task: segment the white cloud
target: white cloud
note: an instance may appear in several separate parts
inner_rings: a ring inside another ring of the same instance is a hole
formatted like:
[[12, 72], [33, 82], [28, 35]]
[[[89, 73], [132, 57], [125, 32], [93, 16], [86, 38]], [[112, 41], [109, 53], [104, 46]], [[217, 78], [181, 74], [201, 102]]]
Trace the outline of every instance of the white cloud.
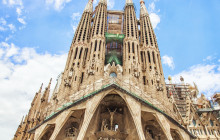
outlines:
[[75, 34], [76, 28], [77, 30], [77, 25], [72, 25], [73, 34], [74, 32]]
[[80, 19], [81, 18], [81, 14], [78, 12], [76, 12], [72, 14], [71, 18], [72, 18], [71, 22], [71, 26], [74, 34], [76, 30]]
[[205, 61], [211, 61], [215, 59], [216, 57], [212, 55], [211, 55], [209, 56], [208, 56], [204, 59], [202, 60]]
[[7, 23], [7, 21], [3, 18], [1, 16], [0, 21], [1, 25], [6, 25]]
[[8, 26], [10, 30], [14, 32], [16, 29], [16, 28], [13, 24], [9, 24]]
[[6, 31], [7, 29], [1, 26], [0, 27], [0, 31]]
[[148, 8], [150, 12], [155, 10], [155, 3], [153, 2], [149, 4], [149, 8]]
[[155, 13], [150, 13], [150, 16], [149, 14], [151, 22], [154, 29], [155, 29], [160, 22], [160, 16]]
[[109, 9], [110, 9], [114, 8], [115, 2], [115, 0], [107, 0], [107, 5]]
[[6, 42], [12, 38], [14, 36], [10, 35], [9, 36], [5, 38], [5, 40]]
[[20, 23], [25, 25], [26, 23], [24, 19], [19, 17], [17, 19]]
[[204, 93], [208, 96], [212, 96], [216, 91], [220, 91], [220, 70], [216, 71], [216, 69], [220, 66], [214, 65], [196, 65], [189, 68], [190, 69], [180, 72], [180, 73], [173, 76], [173, 79], [175, 82], [180, 80], [178, 80], [180, 76], [184, 76], [182, 77], [184, 78], [186, 83], [190, 83], [191, 85], [194, 81], [198, 86], [199, 91], [200, 89], [200, 93]]
[[23, 4], [22, 0], [3, 0], [3, 4], [10, 6], [18, 5], [22, 6]]
[[72, 0], [47, 0], [45, 1], [47, 5], [53, 5], [55, 10], [58, 10], [59, 11], [63, 9], [66, 3], [68, 3]]
[[173, 57], [171, 57], [167, 55], [166, 55], [162, 57], [162, 63], [168, 66], [169, 67], [173, 70], [175, 67], [174, 60], [173, 62]]
[[9, 47], [10, 45], [9, 44], [5, 42], [1, 42], [0, 45], [0, 47]]
[[81, 14], [78, 12], [74, 13], [73, 13], [71, 17], [72, 17], [72, 20], [80, 20]]
[[0, 90], [1, 88], [0, 96], [1, 96], [0, 100], [1, 104], [0, 109], [0, 120], [1, 128], [0, 126], [1, 135], [1, 139], [10, 139], [12, 138], [23, 115], [27, 113], [34, 95], [39, 88], [42, 82], [47, 86], [50, 78], [52, 77], [53, 79], [52, 87], [54, 87], [57, 75], [64, 70], [65, 63], [67, 54], [56, 55], [48, 54], [49, 53], [41, 54], [37, 53], [34, 48], [19, 48], [13, 44], [9, 44], [5, 42], [0, 42], [0, 69], [1, 67], [0, 76]]
[[156, 10], [156, 7], [155, 2], [160, 1], [158, 0], [152, 0], [154, 1], [150, 3], [148, 7], [149, 14], [152, 25], [154, 29], [155, 29], [160, 22], [160, 16], [158, 14], [160, 11], [160, 9]]
[[94, 4], [96, 5], [98, 2], [97, 0], [94, 0], [93, 3]]
[[17, 7], [16, 10], [17, 15], [20, 16], [22, 13], [22, 8], [21, 7]]

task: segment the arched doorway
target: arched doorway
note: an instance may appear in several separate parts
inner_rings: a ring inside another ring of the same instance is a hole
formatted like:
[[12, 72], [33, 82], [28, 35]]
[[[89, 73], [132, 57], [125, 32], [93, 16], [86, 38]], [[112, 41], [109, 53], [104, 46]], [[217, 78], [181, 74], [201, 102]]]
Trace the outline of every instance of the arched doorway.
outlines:
[[136, 129], [133, 119], [130, 113], [126, 103], [123, 99], [122, 97], [117, 94], [110, 94], [103, 98], [98, 107], [90, 123], [86, 133], [85, 139], [92, 140], [101, 140], [110, 139], [114, 140], [137, 139], [138, 135]]
[[84, 118], [84, 114], [85, 110], [76, 110], [71, 114], [69, 115], [65, 122], [65, 123], [60, 130], [55, 140], [76, 140], [78, 135]]
[[142, 112], [142, 123], [145, 135], [145, 138], [148, 140], [148, 139], [151, 140], [167, 140], [167, 139], [166, 135], [165, 135], [163, 130], [159, 124], [157, 120], [153, 114], [149, 112]]
[[53, 133], [55, 128], [55, 124], [50, 124], [48, 125], [47, 125], [43, 134], [40, 139], [41, 140], [49, 140]]

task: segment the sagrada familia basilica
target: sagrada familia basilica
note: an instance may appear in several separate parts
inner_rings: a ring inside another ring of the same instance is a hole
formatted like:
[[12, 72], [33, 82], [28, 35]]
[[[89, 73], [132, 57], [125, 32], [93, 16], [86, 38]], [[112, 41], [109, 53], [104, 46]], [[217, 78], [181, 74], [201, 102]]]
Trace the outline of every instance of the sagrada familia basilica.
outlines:
[[215, 140], [220, 139], [219, 105], [220, 103], [220, 94], [216, 92], [213, 97], [213, 101], [210, 101], [202, 94], [198, 97], [199, 92], [196, 85], [185, 84], [183, 77], [180, 77], [180, 84], [171, 83], [173, 78], [169, 77], [169, 83], [165, 83], [160, 54], [156, 38], [144, 0], [140, 0], [140, 12], [139, 19], [137, 19], [134, 4], [131, 0], [126, 0], [123, 11], [107, 10], [107, 0], [100, 0], [94, 11], [93, 9], [93, 0], [89, 0], [85, 8], [71, 44], [65, 68], [63, 72], [59, 77], [55, 88], [50, 97], [51, 80], [45, 90], [42, 90], [42, 86], [33, 99], [29, 112], [22, 120], [14, 136], [13, 140], [189, 140], [193, 139], [204, 140]]

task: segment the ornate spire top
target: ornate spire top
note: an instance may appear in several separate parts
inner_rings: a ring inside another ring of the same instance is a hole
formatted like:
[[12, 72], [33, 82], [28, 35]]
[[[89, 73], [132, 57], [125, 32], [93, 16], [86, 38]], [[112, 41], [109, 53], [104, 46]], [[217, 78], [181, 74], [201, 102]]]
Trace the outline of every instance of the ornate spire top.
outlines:
[[93, 10], [93, 0], [89, 0], [89, 1], [86, 6], [84, 10], [84, 12], [91, 12], [92, 14]]
[[20, 126], [23, 124], [24, 120], [24, 116], [23, 115], [21, 122], [20, 121]]
[[140, 0], [140, 14], [141, 16], [148, 15], [148, 12], [146, 7], [145, 4], [144, 0]]
[[126, 0], [126, 4], [133, 4], [133, 1], [131, 0]]
[[39, 93], [41, 93], [43, 85], [43, 83], [42, 83], [40, 88], [38, 92]]
[[99, 3], [102, 3], [107, 4], [107, 0], [100, 0]]
[[48, 101], [49, 96], [50, 92], [50, 88], [52, 80], [52, 78], [51, 78], [49, 83], [48, 86], [49, 87], [46, 87], [43, 95], [41, 99], [42, 102], [47, 101]]

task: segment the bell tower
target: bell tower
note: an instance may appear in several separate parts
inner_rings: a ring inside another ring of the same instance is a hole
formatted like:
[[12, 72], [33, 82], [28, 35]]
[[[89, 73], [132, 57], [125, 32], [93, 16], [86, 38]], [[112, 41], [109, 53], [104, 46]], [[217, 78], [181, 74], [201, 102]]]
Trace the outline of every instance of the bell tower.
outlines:
[[123, 44], [123, 75], [126, 80], [133, 78], [133, 81], [139, 81], [140, 73], [139, 51], [140, 46], [139, 45], [139, 41], [138, 24], [137, 20], [134, 6], [132, 0], [126, 0], [126, 3], [124, 11], [124, 20], [123, 31], [125, 36]]
[[58, 98], [61, 99], [67, 96], [71, 93], [74, 92], [78, 91], [80, 86], [83, 82], [85, 78], [87, 72], [86, 68], [88, 67], [89, 63], [89, 53], [91, 50], [89, 40], [90, 42], [91, 28], [91, 24], [93, 9], [93, 0], [89, 0], [85, 8], [78, 26], [73, 39], [68, 56], [64, 72], [63, 73], [61, 85], [59, 95], [58, 93]]
[[106, 45], [105, 39], [105, 35], [107, 28], [107, 0], [100, 0], [95, 10], [95, 15], [93, 19], [93, 23], [91, 33], [91, 39], [89, 44], [90, 46], [89, 60], [88, 75], [89, 82], [91, 83], [95, 81], [103, 78], [104, 74], [104, 69], [105, 51], [105, 43]]
[[165, 84], [165, 82], [162, 67], [160, 53], [157, 42], [155, 33], [154, 32], [150, 19], [148, 12], [146, 8], [144, 0], [140, 0], [140, 8], [141, 6], [140, 13], [140, 61], [141, 67], [140, 67], [144, 89], [146, 92], [151, 93], [154, 97], [159, 96], [163, 96], [165, 100], [166, 99], [167, 99]]

